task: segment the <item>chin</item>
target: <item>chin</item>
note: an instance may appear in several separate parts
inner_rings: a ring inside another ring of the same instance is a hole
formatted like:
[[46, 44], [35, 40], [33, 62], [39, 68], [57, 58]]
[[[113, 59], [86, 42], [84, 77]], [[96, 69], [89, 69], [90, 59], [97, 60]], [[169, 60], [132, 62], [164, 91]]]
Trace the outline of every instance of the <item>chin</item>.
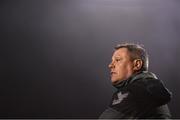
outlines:
[[111, 81], [113, 85], [118, 83], [123, 80], [120, 79], [114, 79], [116, 78], [113, 79], [112, 77]]
[[111, 79], [112, 84], [113, 83], [117, 81], [118, 80]]
[[113, 83], [116, 83], [120, 80], [116, 79], [111, 79], [112, 84]]

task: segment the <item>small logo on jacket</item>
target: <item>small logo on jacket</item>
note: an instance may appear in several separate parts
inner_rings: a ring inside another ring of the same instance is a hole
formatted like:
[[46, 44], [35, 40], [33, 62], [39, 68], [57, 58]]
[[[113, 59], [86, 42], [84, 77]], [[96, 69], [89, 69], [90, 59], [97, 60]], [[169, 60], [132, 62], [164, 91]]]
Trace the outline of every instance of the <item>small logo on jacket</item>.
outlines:
[[120, 92], [118, 93], [117, 94], [118, 99], [114, 99], [112, 103], [112, 105], [115, 105], [121, 103], [122, 100], [128, 96], [128, 93], [121, 94], [123, 93]]

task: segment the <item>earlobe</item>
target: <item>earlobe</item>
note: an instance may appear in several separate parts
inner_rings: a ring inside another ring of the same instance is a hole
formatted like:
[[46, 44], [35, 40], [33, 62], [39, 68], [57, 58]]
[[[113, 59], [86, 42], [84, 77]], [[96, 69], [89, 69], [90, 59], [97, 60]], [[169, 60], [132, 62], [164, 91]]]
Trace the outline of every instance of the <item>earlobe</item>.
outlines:
[[136, 71], [140, 70], [142, 67], [142, 60], [140, 59], [136, 59], [135, 61], [134, 59], [133, 65], [134, 63], [134, 67], [133, 70]]

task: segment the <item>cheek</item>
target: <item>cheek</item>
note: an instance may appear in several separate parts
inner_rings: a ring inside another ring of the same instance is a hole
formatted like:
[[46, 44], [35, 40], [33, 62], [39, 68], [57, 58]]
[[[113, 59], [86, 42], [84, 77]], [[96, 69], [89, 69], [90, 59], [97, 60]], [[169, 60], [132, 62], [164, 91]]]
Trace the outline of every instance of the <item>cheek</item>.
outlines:
[[128, 64], [126, 67], [126, 76], [128, 77], [132, 75], [133, 73], [133, 68], [132, 64]]
[[116, 69], [119, 75], [120, 74], [123, 74], [128, 71], [127, 70], [126, 68], [128, 67], [124, 64], [118, 64], [117, 67], [117, 69]]
[[123, 74], [128, 73], [132, 71], [132, 65], [128, 63], [121, 63], [123, 64], [118, 64], [117, 66], [117, 70], [119, 74]]

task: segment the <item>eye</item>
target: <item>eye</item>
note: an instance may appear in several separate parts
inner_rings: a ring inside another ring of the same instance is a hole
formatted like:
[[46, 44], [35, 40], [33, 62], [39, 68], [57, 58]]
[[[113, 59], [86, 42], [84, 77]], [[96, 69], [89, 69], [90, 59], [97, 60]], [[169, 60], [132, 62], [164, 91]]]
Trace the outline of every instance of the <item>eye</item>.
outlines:
[[119, 58], [115, 60], [118, 61], [116, 62], [123, 60]]

